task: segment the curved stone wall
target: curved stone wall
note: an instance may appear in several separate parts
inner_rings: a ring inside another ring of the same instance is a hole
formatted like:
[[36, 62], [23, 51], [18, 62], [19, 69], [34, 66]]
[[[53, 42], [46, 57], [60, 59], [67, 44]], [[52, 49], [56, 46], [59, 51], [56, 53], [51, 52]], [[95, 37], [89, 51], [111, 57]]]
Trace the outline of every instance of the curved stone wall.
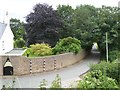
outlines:
[[86, 52], [84, 50], [80, 50], [82, 51], [76, 55], [72, 53], [67, 53], [58, 55], [48, 56], [43, 57], [29, 58], [22, 56], [0, 56], [0, 76], [4, 75], [3, 74], [3, 68], [7, 58], [9, 58], [10, 61], [13, 67], [13, 75], [23, 75], [32, 73], [32, 74], [36, 73], [49, 71], [58, 69], [69, 66], [78, 62], [83, 59], [86, 55]]

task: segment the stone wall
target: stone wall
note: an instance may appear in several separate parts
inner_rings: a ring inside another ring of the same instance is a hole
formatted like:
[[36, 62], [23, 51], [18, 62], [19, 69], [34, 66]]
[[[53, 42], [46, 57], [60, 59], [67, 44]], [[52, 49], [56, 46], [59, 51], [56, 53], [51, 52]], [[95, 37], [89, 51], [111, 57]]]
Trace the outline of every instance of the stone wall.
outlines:
[[6, 61], [8, 57], [9, 57], [11, 63], [13, 67], [13, 71], [14, 75], [23, 75], [33, 73], [37, 73], [45, 71], [49, 71], [62, 68], [76, 63], [83, 59], [86, 55], [86, 53], [83, 49], [79, 54], [76, 55], [72, 53], [68, 53], [57, 55], [43, 57], [29, 58], [23, 56], [0, 56], [0, 76], [4, 75], [3, 74], [3, 68]]
[[0, 70], [2, 69], [2, 72], [1, 70], [0, 75], [3, 75], [3, 68], [5, 64], [8, 57], [9, 57], [9, 59], [13, 67], [13, 72], [14, 70], [13, 74], [16, 75], [29, 74], [29, 67], [30, 63], [29, 65], [29, 59], [25, 57], [21, 56], [1, 56], [0, 58], [0, 62], [1, 66], [0, 64], [1, 69]]
[[3, 70], [2, 61], [2, 57], [0, 57], [0, 76], [4, 75], [3, 74]]

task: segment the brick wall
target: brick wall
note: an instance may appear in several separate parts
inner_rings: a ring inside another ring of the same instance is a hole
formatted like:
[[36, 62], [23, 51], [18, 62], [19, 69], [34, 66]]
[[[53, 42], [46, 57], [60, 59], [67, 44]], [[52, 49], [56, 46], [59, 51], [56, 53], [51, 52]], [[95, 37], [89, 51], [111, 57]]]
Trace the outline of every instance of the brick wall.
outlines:
[[[22, 56], [9, 56], [9, 57], [10, 60], [13, 67], [14, 75], [23, 75], [33, 73], [37, 73], [45, 71], [49, 71], [62, 68], [65, 67], [66, 67], [73, 64], [78, 62], [83, 59], [86, 55], [86, 53], [83, 49], [79, 54], [76, 55], [72, 53], [68, 53], [57, 55], [43, 57], [29, 58]], [[3, 67], [8, 57], [8, 56], [0, 56], [0, 76], [4, 75], [3, 74]], [[31, 60], [31, 64], [30, 63]], [[29, 66], [31, 65], [31, 67]]]
[[13, 67], [13, 72], [14, 70], [13, 74], [16, 75], [29, 74], [29, 64], [30, 66], [28, 59], [28, 58], [21, 56], [3, 56], [1, 57], [0, 58], [0, 65], [1, 63], [0, 68], [1, 66], [0, 70], [1, 70], [2, 69], [2, 71], [0, 71], [0, 73], [0, 75], [4, 75], [3, 74], [3, 68], [5, 64], [8, 57], [9, 57], [9, 59]]
[[3, 74], [3, 70], [2, 61], [2, 57], [0, 57], [0, 76], [4, 75]]
[[76, 55], [72, 53], [68, 53], [57, 55], [50, 56], [42, 57], [31, 58], [32, 64], [32, 71], [31, 69], [32, 72], [30, 73], [37, 73], [45, 71], [49, 71], [53, 70], [58, 69], [69, 66], [70, 65], [74, 64], [78, 62], [83, 59], [86, 55], [86, 53], [83, 49], [79, 54]]

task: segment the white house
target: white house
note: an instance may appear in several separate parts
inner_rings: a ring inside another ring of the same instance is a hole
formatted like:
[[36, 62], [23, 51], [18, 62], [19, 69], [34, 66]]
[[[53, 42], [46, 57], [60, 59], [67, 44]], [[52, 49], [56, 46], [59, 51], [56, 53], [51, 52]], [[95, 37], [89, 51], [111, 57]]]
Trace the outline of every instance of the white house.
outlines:
[[14, 45], [13, 46], [14, 39], [13, 41], [14, 37], [12, 30], [11, 32], [10, 23], [10, 17], [9, 19], [8, 14], [7, 12], [4, 20], [2, 24], [0, 21], [0, 56], [2, 54], [6, 54], [4, 53], [11, 51], [13, 49]]

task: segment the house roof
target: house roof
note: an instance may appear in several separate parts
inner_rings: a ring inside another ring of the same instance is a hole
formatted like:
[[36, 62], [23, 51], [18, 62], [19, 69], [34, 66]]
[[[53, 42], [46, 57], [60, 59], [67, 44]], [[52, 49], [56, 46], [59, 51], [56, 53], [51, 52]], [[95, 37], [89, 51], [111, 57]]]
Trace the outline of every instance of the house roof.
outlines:
[[8, 24], [1, 23], [0, 21], [0, 40], [1, 38], [2, 37], [4, 32], [7, 25]]
[[5, 53], [5, 55], [21, 55], [27, 50], [20, 48], [15, 48], [13, 49], [9, 52]]

